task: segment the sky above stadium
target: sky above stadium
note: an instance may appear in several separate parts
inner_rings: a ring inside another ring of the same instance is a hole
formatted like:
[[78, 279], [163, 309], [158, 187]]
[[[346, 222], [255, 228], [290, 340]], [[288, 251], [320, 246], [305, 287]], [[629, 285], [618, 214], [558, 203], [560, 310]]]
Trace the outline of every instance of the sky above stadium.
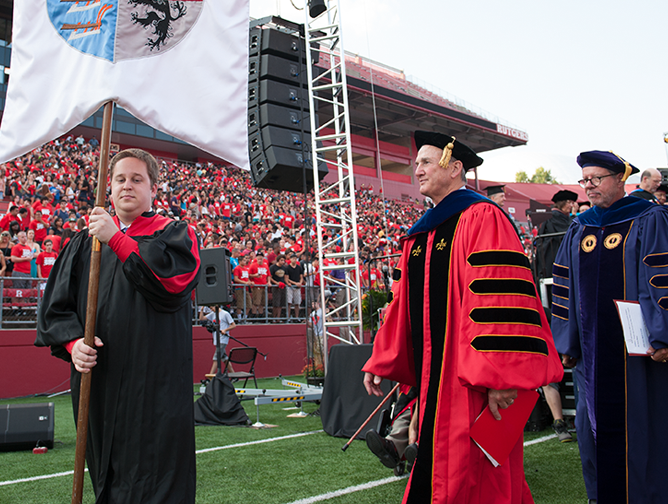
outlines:
[[[531, 174], [540, 166], [550, 169], [561, 183], [575, 183], [581, 173], [575, 159], [579, 152], [587, 150], [612, 150], [639, 168], [668, 166], [667, 149], [662, 137], [668, 130], [668, 67], [666, 63], [668, 2], [641, 0], [631, 3], [619, 0], [566, 0], [559, 2], [528, 0], [472, 0], [468, 1], [420, 0], [410, 2], [395, 0], [340, 0], [344, 49], [401, 70], [413, 81], [448, 98], [454, 96], [483, 111], [491, 119], [527, 132], [530, 138], [527, 145], [484, 153], [485, 162], [479, 169], [480, 178], [512, 182], [518, 169]], [[273, 14], [302, 23], [305, 15], [291, 4], [302, 7], [304, 0], [250, 0], [251, 16], [256, 18]]]

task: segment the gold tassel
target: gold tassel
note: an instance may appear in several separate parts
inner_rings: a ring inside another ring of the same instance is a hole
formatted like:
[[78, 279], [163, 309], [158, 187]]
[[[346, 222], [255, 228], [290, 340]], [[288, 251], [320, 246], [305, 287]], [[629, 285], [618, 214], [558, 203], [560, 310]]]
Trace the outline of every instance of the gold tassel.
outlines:
[[632, 173], [632, 169], [629, 163], [622, 158], [618, 155], [611, 151], [608, 151], [611, 153], [616, 156], [619, 160], [623, 162], [625, 166], [625, 171], [621, 182], [625, 182]]
[[443, 154], [440, 161], [439, 160], [439, 165], [444, 168], [447, 168], [451, 158], [452, 152], [454, 148], [454, 143], [456, 139], [455, 137], [450, 137], [453, 139], [446, 146], [443, 150]]

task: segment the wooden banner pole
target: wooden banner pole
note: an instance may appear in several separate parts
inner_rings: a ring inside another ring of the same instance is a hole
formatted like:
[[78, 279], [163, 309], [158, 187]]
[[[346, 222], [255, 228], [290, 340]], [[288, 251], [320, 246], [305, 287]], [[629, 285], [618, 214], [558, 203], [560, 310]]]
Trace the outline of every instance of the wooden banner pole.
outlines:
[[[88, 373], [82, 373], [81, 378], [77, 426], [77, 433], [72, 498], [72, 504], [81, 504], [83, 495], [84, 472], [86, 447], [87, 441], [91, 378], [93, 370]], [[95, 331], [101, 256], [101, 244], [97, 238], [93, 238], [91, 254], [84, 340], [85, 344], [94, 348]], [[100, 159], [95, 206], [104, 208], [106, 198], [106, 194], [110, 147], [111, 127], [113, 112], [113, 102], [109, 101], [104, 106], [103, 121], [100, 148]]]
[[388, 402], [399, 387], [400, 383], [396, 383], [392, 389], [385, 397], [381, 402], [374, 410], [365, 421], [352, 436], [348, 441], [342, 448], [342, 451], [346, 451], [349, 446], [352, 442], [357, 436], [366, 426], [378, 412], [382, 407], [382, 406]]

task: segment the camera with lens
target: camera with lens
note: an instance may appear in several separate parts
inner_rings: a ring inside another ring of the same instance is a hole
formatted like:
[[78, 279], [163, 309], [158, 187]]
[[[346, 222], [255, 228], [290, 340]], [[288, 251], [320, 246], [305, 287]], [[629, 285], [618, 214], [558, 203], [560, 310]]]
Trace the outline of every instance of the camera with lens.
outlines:
[[202, 322], [202, 326], [209, 332], [213, 334], [216, 332], [218, 328], [216, 323], [213, 321], [207, 320]]

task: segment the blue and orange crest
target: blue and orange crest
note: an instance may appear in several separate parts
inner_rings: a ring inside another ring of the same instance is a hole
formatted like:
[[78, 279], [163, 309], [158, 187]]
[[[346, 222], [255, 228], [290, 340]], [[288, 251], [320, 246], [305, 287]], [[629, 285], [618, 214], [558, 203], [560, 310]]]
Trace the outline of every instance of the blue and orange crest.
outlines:
[[179, 43], [195, 24], [202, 10], [204, 0], [47, 0], [48, 14], [53, 25], [62, 38], [72, 47], [84, 53], [92, 55], [114, 62], [162, 54]]

